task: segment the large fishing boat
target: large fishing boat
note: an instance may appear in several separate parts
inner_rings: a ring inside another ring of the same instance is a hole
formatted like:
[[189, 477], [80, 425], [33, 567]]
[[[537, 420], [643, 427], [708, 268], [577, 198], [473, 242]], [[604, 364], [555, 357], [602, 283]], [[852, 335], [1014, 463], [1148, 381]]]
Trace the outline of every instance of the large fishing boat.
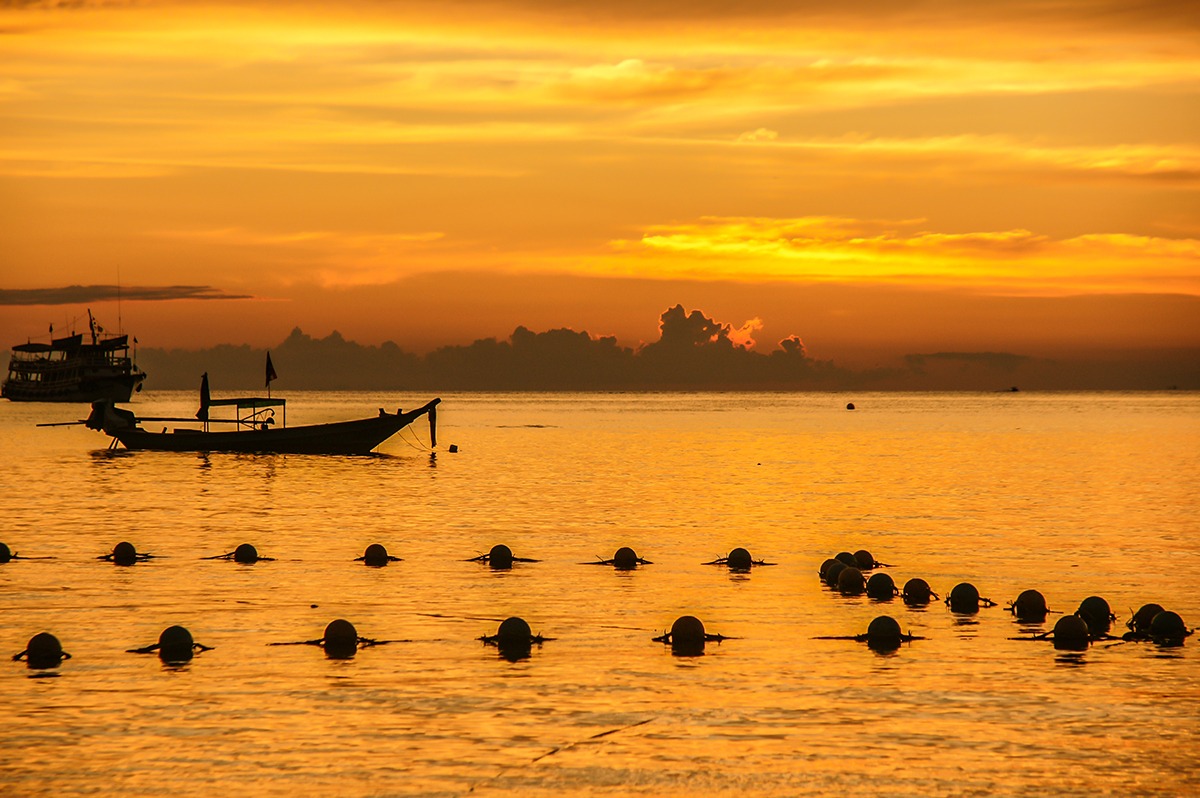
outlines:
[[88, 310], [90, 343], [85, 343], [83, 333], [55, 339], [48, 343], [25, 343], [13, 347], [7, 378], [0, 389], [0, 396], [15, 401], [60, 402], [90, 402], [100, 400], [127, 402], [135, 390], [139, 392], [146, 374], [138, 368], [129, 355], [129, 338], [126, 334], [105, 335]]
[[[386, 440], [424, 415], [429, 418], [430, 446], [436, 448], [436, 408], [441, 400], [437, 397], [415, 410], [390, 412], [380, 408], [376, 417], [339, 422], [288, 427], [286, 419], [286, 399], [272, 397], [210, 398], [208, 376], [202, 376], [199, 409], [194, 418], [160, 417], [140, 417], [106, 399], [93, 402], [90, 417], [81, 423], [112, 437], [111, 447], [121, 445], [130, 450], [313, 454], [368, 454]], [[183, 423], [187, 425], [153, 431], [141, 425], [154, 422]], [[268, 356], [268, 387], [274, 373]], [[219, 415], [222, 408], [228, 415]]]

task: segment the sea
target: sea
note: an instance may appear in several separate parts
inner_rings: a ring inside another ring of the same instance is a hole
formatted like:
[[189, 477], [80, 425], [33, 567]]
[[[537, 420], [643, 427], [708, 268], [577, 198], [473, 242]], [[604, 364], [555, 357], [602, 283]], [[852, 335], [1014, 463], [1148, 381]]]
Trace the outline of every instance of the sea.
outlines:
[[[423, 418], [368, 457], [128, 452], [82, 426], [37, 427], [84, 417], [82, 405], [0, 403], [0, 539], [23, 558], [0, 565], [0, 790], [6, 796], [136, 795], [208, 796], [1039, 795], [1184, 795], [1200, 793], [1200, 634], [1175, 647], [1119, 639], [1132, 612], [1153, 601], [1200, 626], [1200, 393], [467, 393], [442, 395], [435, 450]], [[964, 581], [996, 604], [974, 613], [838, 594], [818, 578], [826, 558], [866, 549], [898, 583], [924, 578], [942, 598]], [[424, 404], [430, 394], [301, 392], [288, 395], [288, 425], [350, 419]], [[1092, 595], [1106, 599], [1116, 617], [1111, 638], [1073, 652], [1038, 637]], [[508, 616], [523, 617], [544, 641], [514, 660], [482, 641]], [[184, 665], [128, 650], [152, 646], [170, 625], [184, 625], [205, 649]], [[690, 614], [715, 636], [699, 656], [682, 656], [654, 638]], [[348, 619], [371, 644], [340, 660], [312, 644], [332, 619]], [[141, 416], [192, 416], [198, 405], [193, 393], [146, 391], [130, 405]], [[33, 669], [9, 659], [45, 630], [72, 656], [55, 669]], [[915, 639], [880, 652], [853, 638], [885, 614]], [[1006, 607], [1026, 588], [1042, 592], [1052, 612], [1044, 623], [1019, 623]], [[498, 543], [527, 560], [503, 572], [473, 560]], [[154, 557], [126, 568], [101, 559], [123, 540]], [[712, 563], [740, 546], [762, 563], [742, 574]], [[599, 564], [624, 545], [649, 562], [629, 572]], [[244, 542], [271, 559], [247, 565], [217, 558]], [[400, 559], [379, 569], [356, 561], [373, 542]]]

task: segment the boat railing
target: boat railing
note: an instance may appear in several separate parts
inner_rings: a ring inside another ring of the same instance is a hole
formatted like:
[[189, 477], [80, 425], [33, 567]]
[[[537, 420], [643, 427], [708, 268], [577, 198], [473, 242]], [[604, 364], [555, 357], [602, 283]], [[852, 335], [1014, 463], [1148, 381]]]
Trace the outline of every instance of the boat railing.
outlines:
[[280, 410], [280, 428], [286, 428], [286, 399], [265, 397], [243, 397], [239, 398], [208, 400], [207, 408], [232, 407], [236, 416], [232, 419], [222, 419], [209, 417], [204, 419], [204, 430], [208, 431], [209, 422], [236, 423], [238, 429], [266, 429], [268, 425], [275, 425], [276, 407]]

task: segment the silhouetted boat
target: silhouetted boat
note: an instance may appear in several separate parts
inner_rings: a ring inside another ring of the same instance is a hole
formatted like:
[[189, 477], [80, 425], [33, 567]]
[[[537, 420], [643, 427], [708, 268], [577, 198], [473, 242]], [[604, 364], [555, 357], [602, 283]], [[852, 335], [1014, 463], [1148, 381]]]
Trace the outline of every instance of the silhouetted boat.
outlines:
[[[92, 412], [85, 424], [112, 437], [114, 448], [118, 443], [131, 450], [227, 452], [241, 453], [366, 454], [423, 415], [429, 416], [431, 445], [436, 447], [436, 407], [441, 401], [439, 397], [414, 410], [391, 413], [381, 409], [376, 417], [339, 422], [291, 427], [286, 426], [286, 399], [252, 397], [238, 399], [212, 400], [202, 407], [202, 413], [209, 407], [229, 407], [237, 409], [235, 418], [141, 418], [104, 400], [92, 403]], [[153, 431], [141, 427], [142, 422], [201, 422], [201, 428], [183, 427]], [[212, 424], [233, 424], [235, 429], [225, 431], [210, 430]], [[275, 426], [275, 410], [280, 409], [281, 425]]]
[[0, 389], [0, 396], [15, 401], [62, 402], [89, 402], [99, 400], [127, 402], [135, 390], [140, 390], [146, 374], [138, 369], [129, 356], [128, 335], [105, 336], [88, 310], [91, 343], [84, 343], [82, 333], [51, 340], [50, 344], [30, 342], [13, 347], [7, 378]]
[[[213, 400], [210, 395], [208, 376], [206, 372], [201, 379], [200, 406], [194, 418], [158, 417], [140, 417], [108, 400], [93, 401], [91, 415], [80, 423], [113, 437], [111, 447], [122, 445], [131, 450], [228, 452], [241, 453], [358, 454], [366, 454], [423, 415], [429, 416], [431, 446], [436, 447], [436, 406], [442, 401], [437, 397], [414, 411], [389, 413], [381, 408], [376, 417], [322, 424], [288, 427], [286, 421], [286, 399], [269, 397], [250, 397]], [[141, 427], [146, 422], [181, 422], [200, 426], [178, 427], [155, 432]], [[266, 384], [268, 388], [276, 375], [268, 353], [266, 364]], [[233, 409], [232, 417], [213, 417], [212, 408]], [[221, 431], [211, 430], [212, 425], [232, 425], [232, 429]]]

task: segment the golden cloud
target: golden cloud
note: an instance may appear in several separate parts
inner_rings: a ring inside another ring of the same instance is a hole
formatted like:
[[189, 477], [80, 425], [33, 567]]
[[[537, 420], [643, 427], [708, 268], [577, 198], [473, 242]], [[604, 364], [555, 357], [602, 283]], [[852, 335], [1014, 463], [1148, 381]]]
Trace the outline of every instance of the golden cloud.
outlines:
[[941, 233], [917, 228], [923, 221], [862, 220], [836, 217], [768, 218], [704, 217], [693, 223], [652, 226], [638, 241], [616, 241], [613, 248], [638, 260], [661, 261], [661, 269], [708, 279], [769, 279], [975, 283], [993, 288], [1004, 284], [1015, 290], [1052, 287], [1055, 282], [1087, 290], [1139, 285], [1141, 290], [1200, 290], [1200, 239], [1169, 239], [1132, 235], [1089, 235], [1060, 239], [1024, 230]]

